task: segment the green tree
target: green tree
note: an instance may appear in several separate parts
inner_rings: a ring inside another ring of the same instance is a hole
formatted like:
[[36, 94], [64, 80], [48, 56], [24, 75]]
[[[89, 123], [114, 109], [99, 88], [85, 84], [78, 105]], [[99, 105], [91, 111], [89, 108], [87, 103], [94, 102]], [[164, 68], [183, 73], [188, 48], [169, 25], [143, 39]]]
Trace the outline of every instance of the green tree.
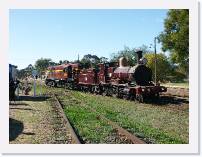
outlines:
[[178, 64], [180, 68], [184, 70], [184, 73], [188, 75], [189, 65], [189, 10], [187, 9], [171, 9], [173, 10], [169, 10], [167, 14], [167, 17], [164, 22], [164, 30], [159, 36], [159, 40], [162, 44], [162, 50], [165, 51], [169, 51], [170, 53], [170, 57], [172, 62]]
[[100, 63], [104, 63], [108, 62], [108, 58], [104, 57], [100, 57]]
[[83, 68], [87, 68], [94, 67], [100, 62], [100, 58], [99, 57], [95, 55], [87, 54], [88, 55], [83, 55], [85, 56], [81, 59], [80, 63]]
[[135, 48], [130, 48], [126, 46], [123, 47], [125, 48], [117, 53], [115, 53], [111, 54], [111, 60], [109, 61], [113, 62], [117, 62], [118, 61], [120, 57], [124, 57], [128, 60], [128, 64], [131, 66], [132, 66], [136, 65], [137, 61], [137, 56], [135, 52], [139, 51], [139, 50], [143, 51], [143, 56], [146, 53], [151, 53], [151, 50], [149, 50], [149, 47], [145, 45], [141, 45], [143, 46]]
[[25, 68], [17, 71], [17, 76], [19, 79], [23, 79], [32, 75], [32, 71], [34, 68], [32, 64], [30, 64]]
[[35, 67], [39, 73], [41, 73], [46, 70], [48, 66], [58, 65], [50, 59], [44, 58], [40, 58], [42, 59], [38, 59], [35, 63]]
[[[172, 69], [171, 65], [168, 60], [168, 58], [162, 53], [160, 53], [156, 55], [157, 61], [157, 81], [161, 81], [162, 82], [168, 80], [169, 76], [172, 75]], [[145, 54], [145, 58], [148, 60], [147, 65], [148, 67], [152, 69], [152, 77], [154, 81], [155, 74], [154, 71], [155, 73], [155, 54], [151, 53], [147, 54]]]
[[60, 60], [58, 64], [61, 65], [62, 64], [66, 64], [70, 62], [67, 60], [62, 60], [64, 61]]

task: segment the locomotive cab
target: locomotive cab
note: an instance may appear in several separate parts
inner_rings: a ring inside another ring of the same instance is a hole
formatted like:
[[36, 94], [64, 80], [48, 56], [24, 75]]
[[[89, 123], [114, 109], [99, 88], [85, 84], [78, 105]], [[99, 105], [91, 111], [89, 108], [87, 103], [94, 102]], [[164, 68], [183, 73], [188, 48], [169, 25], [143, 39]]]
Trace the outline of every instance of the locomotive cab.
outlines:
[[63, 69], [64, 74], [66, 74], [67, 78], [67, 80], [71, 80], [73, 75], [73, 73], [72, 66], [70, 65], [66, 67]]

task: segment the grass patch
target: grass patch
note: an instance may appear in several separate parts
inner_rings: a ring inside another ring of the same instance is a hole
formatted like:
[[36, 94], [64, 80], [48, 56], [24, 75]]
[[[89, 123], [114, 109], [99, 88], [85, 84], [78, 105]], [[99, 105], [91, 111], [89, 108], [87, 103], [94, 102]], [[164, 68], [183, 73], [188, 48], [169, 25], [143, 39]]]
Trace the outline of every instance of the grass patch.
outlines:
[[[97, 119], [96, 114], [91, 112], [87, 108], [81, 107], [83, 103], [84, 104], [97, 110], [96, 111], [110, 119], [130, 132], [154, 143], [162, 143], [166, 144], [175, 143], [189, 143], [189, 110], [177, 110], [164, 106], [148, 104], [140, 104], [137, 102], [131, 101], [127, 101], [111, 97], [96, 96], [91, 94], [75, 91], [69, 91], [67, 96], [61, 93], [65, 90], [61, 88], [52, 88], [54, 89], [44, 87], [44, 94], [51, 90], [59, 94], [63, 100], [63, 102], [66, 106], [65, 111], [68, 117], [75, 127], [86, 143], [106, 143], [111, 142], [107, 139], [113, 134], [113, 130], [110, 126], [103, 122]], [[113, 144], [118, 142], [112, 141]]]
[[105, 139], [108, 137], [110, 132], [112, 132], [113, 128], [102, 121], [100, 121], [96, 118], [96, 114], [91, 112], [87, 109], [76, 106], [66, 106], [65, 111], [65, 112], [69, 119], [72, 124], [73, 122], [73, 124], [77, 130], [77, 131], [84, 141], [86, 143], [106, 143]]
[[122, 127], [127, 129], [131, 132], [137, 135], [140, 135], [149, 140], [155, 143], [188, 143], [188, 116], [189, 118], [188, 112], [181, 111], [169, 110], [164, 107], [145, 104], [140, 104], [133, 102], [123, 100], [109, 97], [95, 96], [94, 95], [71, 91], [72, 95], [77, 99], [96, 109], [99, 113], [116, 122]]

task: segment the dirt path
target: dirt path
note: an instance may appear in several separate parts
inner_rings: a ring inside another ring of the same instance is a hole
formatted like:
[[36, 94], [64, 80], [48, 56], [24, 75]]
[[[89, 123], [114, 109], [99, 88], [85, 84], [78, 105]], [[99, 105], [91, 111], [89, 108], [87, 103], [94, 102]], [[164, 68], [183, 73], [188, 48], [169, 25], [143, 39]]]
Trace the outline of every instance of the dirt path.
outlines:
[[21, 144], [19, 143], [28, 144], [43, 144], [64, 143], [68, 143], [67, 130], [63, 130], [63, 125], [60, 119], [56, 118], [58, 117], [56, 112], [54, 111], [52, 102], [50, 98], [49, 99], [43, 98], [35, 98], [27, 96], [27, 97], [23, 96], [25, 97], [21, 97], [21, 101], [17, 101], [9, 105], [9, 141], [11, 144], [16, 143]]

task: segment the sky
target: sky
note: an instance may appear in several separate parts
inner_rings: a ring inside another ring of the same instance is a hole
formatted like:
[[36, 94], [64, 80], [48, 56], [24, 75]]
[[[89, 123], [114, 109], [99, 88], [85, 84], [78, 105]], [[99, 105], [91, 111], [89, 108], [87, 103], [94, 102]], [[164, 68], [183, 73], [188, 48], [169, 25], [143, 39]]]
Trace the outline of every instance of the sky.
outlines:
[[[59, 60], [68, 60], [70, 61], [77, 60], [79, 54], [80, 59], [86, 54], [91, 54], [96, 55], [99, 57], [103, 56], [109, 58], [112, 53], [116, 53], [119, 51], [124, 49], [124, 45], [130, 48], [134, 48], [142, 46], [143, 44], [149, 46], [154, 43], [154, 39], [164, 28], [163, 24], [168, 10], [159, 10], [155, 9], [151, 10], [133, 9], [127, 10], [121, 9], [115, 10], [111, 9], [107, 10], [79, 10], [71, 9], [61, 10], [63, 9], [56, 10], [52, 9], [48, 10], [30, 9], [11, 9], [9, 15], [9, 63], [19, 66], [18, 69], [22, 69], [26, 67], [30, 64], [34, 65], [35, 61], [40, 58], [51, 58], [54, 62], [59, 62]], [[161, 53], [161, 45], [157, 43], [157, 51]], [[152, 46], [150, 50], [154, 50]]]

